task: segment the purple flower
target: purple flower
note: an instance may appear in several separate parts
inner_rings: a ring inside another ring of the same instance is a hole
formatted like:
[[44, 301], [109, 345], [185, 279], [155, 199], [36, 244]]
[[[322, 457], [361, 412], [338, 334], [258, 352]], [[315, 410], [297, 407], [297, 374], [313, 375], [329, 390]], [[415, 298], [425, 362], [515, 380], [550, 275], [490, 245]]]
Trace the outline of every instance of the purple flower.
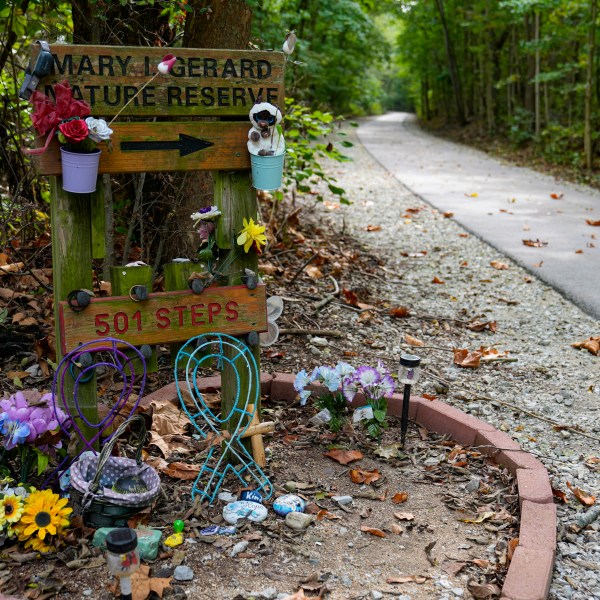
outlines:
[[359, 389], [359, 383], [356, 375], [351, 375], [345, 378], [342, 383], [342, 391], [345, 398], [348, 402], [352, 402]]
[[375, 368], [367, 366], [362, 366], [357, 369], [356, 374], [359, 383], [364, 387], [372, 385], [380, 380], [381, 376], [379, 372]]

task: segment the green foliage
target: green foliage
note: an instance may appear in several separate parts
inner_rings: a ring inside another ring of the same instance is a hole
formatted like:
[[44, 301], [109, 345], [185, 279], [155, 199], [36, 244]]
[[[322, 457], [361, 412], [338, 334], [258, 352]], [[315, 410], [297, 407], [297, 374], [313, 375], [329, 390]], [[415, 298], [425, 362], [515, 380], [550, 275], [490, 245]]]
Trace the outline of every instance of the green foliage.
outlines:
[[347, 412], [348, 404], [341, 392], [333, 394], [325, 394], [319, 397], [315, 402], [316, 407], [320, 410], [328, 409], [332, 419], [328, 422], [328, 427], [332, 432], [336, 433], [341, 430], [347, 419]]
[[386, 398], [382, 398], [370, 401], [373, 412], [373, 417], [363, 421], [363, 424], [366, 429], [369, 436], [376, 439], [380, 438], [382, 431], [388, 427], [387, 418], [387, 402]]
[[338, 143], [344, 147], [351, 147], [352, 143], [344, 139], [346, 133], [334, 130], [339, 124], [340, 118], [319, 110], [312, 110], [290, 98], [286, 98], [285, 125], [286, 156], [284, 189], [293, 193], [314, 193], [317, 200], [323, 201], [323, 185], [344, 204], [349, 204], [345, 190], [336, 185], [336, 179], [327, 173], [321, 162], [326, 159], [342, 162], [349, 160], [333, 143]]

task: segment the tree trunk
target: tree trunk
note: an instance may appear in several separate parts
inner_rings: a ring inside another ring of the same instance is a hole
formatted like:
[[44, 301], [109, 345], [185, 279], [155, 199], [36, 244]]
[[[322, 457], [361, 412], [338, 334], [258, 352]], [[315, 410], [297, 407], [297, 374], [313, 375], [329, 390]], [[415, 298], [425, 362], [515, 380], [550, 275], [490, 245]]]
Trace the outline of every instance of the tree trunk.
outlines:
[[540, 61], [541, 63], [539, 46], [540, 38], [540, 15], [538, 11], [536, 11], [534, 17], [534, 37], [536, 45], [535, 54], [535, 73], [534, 88], [535, 110], [535, 137], [539, 138], [541, 131], [540, 82], [539, 80], [540, 72]]
[[[190, 10], [186, 19], [183, 41], [183, 46], [191, 48], [217, 48], [246, 49], [250, 38], [252, 19], [252, 8], [243, 0], [192, 0], [189, 4]], [[176, 174], [173, 179], [173, 187], [177, 198], [169, 198], [169, 216], [166, 225], [164, 254], [167, 261], [180, 256], [191, 258], [196, 252], [199, 242], [197, 233], [192, 229], [190, 215], [198, 209], [213, 204], [213, 173], [206, 171], [190, 171], [183, 174]]]
[[450, 35], [445, 15], [443, 0], [436, 0], [436, 4], [438, 11], [444, 35], [445, 46], [448, 64], [454, 95], [454, 102], [458, 121], [461, 126], [465, 126], [467, 122], [465, 113], [464, 102], [461, 83], [459, 76], [457, 63], [453, 45]]
[[596, 38], [597, 0], [590, 0], [590, 14], [588, 34], [588, 61], [586, 69], [585, 101], [584, 116], [584, 148], [586, 169], [591, 170], [593, 166], [592, 122], [593, 102], [594, 72], [594, 61], [596, 49]]

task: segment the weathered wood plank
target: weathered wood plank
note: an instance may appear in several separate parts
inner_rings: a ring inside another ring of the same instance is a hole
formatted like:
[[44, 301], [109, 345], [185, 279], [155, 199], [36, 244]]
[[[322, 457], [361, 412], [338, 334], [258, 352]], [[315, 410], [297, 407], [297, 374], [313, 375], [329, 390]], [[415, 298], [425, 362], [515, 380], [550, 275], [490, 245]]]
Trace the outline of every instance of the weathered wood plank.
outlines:
[[[92, 268], [90, 194], [74, 194], [64, 191], [55, 177], [50, 177], [52, 240], [53, 286], [55, 314], [55, 323], [60, 319], [61, 305], [65, 305], [68, 294], [72, 291], [83, 288], [92, 289]], [[77, 407], [90, 423], [98, 423], [96, 383], [95, 372], [90, 381], [78, 385]], [[72, 414], [78, 414], [74, 396], [74, 379], [70, 376], [66, 376], [64, 389], [57, 389], [57, 393], [64, 395]], [[56, 331], [57, 347], [57, 358], [61, 359], [67, 352], [64, 344], [63, 331]], [[91, 439], [97, 431], [87, 426], [83, 420], [77, 418], [77, 423], [87, 439]]]
[[58, 321], [63, 352], [70, 350], [82, 343], [112, 336], [134, 345], [167, 343], [187, 340], [195, 336], [215, 331], [236, 335], [254, 331], [262, 332], [267, 329], [265, 287], [260, 285], [254, 291], [240, 285], [231, 287], [208, 287], [199, 296], [187, 291], [169, 292], [150, 294], [148, 300], [134, 303], [129, 296], [124, 296], [92, 299], [90, 304], [84, 311], [76, 313], [69, 309], [66, 302], [61, 302], [58, 307]]
[[[264, 101], [284, 105], [284, 56], [282, 52], [180, 48], [172, 49], [145, 47], [50, 45], [54, 57], [53, 72], [41, 81], [38, 90], [51, 95], [53, 83], [69, 80], [75, 98], [88, 101], [95, 117], [114, 116], [146, 84], [144, 88], [122, 113], [123, 116], [208, 116], [245, 115], [260, 95]], [[149, 81], [157, 72], [157, 65], [169, 50], [177, 56], [177, 61], [170, 73], [157, 76]], [[40, 45], [34, 43], [31, 54], [37, 54]]]
[[[111, 127], [114, 132], [111, 139], [112, 152], [103, 144], [98, 145], [102, 152], [100, 159], [99, 173], [125, 173], [200, 170], [227, 170], [248, 169], [251, 165], [246, 143], [250, 126], [249, 122], [146, 122], [126, 123], [116, 122]], [[33, 157], [38, 173], [44, 175], [60, 175], [62, 171], [58, 140], [54, 139], [44, 154]], [[165, 149], [160, 146], [165, 142], [173, 142], [173, 149]], [[200, 139], [209, 142], [210, 146], [203, 148]], [[202, 148], [185, 155], [187, 150], [195, 147]], [[38, 146], [44, 145], [45, 140], [38, 139]], [[148, 149], [135, 149], [139, 143]], [[197, 142], [179, 136], [195, 138]], [[134, 149], [129, 149], [133, 143]]]

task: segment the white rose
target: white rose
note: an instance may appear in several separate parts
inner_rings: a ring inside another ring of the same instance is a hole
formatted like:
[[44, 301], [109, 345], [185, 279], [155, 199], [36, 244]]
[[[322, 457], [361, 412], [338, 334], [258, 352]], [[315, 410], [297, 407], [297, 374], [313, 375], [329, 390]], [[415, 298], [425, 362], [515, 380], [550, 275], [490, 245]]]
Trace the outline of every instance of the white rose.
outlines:
[[113, 130], [108, 127], [108, 125], [104, 119], [96, 119], [92, 117], [88, 117], [85, 121], [88, 127], [89, 131], [89, 138], [96, 142], [100, 142], [109, 139], [113, 132]]

